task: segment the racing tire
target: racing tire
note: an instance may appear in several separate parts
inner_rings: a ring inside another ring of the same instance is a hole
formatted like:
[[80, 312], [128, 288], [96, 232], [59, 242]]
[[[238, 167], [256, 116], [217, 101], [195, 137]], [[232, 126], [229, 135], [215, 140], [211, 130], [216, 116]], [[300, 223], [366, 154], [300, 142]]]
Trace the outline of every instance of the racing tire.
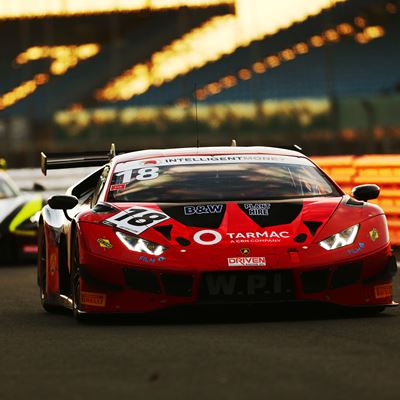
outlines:
[[39, 250], [38, 248], [37, 271], [37, 280], [39, 287], [39, 289], [41, 304], [44, 310], [49, 313], [59, 313], [62, 311], [62, 307], [49, 303], [48, 298], [46, 287], [47, 287], [47, 280], [46, 265], [47, 261], [46, 254], [46, 242], [44, 233], [43, 228], [43, 224], [39, 228], [38, 236]]
[[71, 290], [72, 306], [73, 316], [78, 322], [82, 322], [87, 320], [87, 315], [80, 312], [80, 305], [81, 281], [79, 257], [79, 247], [78, 240], [76, 234], [75, 234], [72, 241], [71, 256], [71, 269], [70, 274], [71, 286]]

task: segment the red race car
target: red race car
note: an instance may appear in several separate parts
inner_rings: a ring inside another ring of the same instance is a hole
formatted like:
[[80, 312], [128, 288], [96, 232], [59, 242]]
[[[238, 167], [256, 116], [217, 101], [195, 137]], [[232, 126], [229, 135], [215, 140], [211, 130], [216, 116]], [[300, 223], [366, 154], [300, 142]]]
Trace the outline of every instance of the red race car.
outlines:
[[63, 307], [71, 308], [78, 319], [93, 313], [142, 313], [174, 306], [194, 304], [302, 302], [324, 302], [378, 312], [389, 306], [397, 305], [392, 301], [392, 279], [397, 270], [396, 260], [391, 252], [386, 219], [381, 207], [366, 202], [379, 196], [379, 186], [364, 185], [353, 188], [353, 198], [347, 195], [308, 158], [298, 151], [266, 147], [211, 147], [139, 151], [118, 155], [113, 150], [107, 155], [90, 154], [80, 155], [59, 154], [46, 156], [42, 153], [42, 169], [46, 174], [47, 169], [102, 165], [99, 169], [67, 190], [67, 194], [52, 196], [42, 211], [39, 223], [39, 247], [38, 280], [42, 305], [49, 313]]

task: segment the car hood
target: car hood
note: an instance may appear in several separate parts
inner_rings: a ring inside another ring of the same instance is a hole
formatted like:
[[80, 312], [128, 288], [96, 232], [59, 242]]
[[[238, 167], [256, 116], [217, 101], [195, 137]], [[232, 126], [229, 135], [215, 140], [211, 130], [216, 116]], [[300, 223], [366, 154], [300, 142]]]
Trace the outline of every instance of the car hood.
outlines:
[[[213, 246], [258, 244], [271, 247], [307, 245], [311, 243], [328, 221], [342, 200], [342, 196], [330, 198], [314, 198], [299, 200], [239, 202], [221, 202], [178, 204], [135, 203], [113, 204], [119, 211], [106, 216], [100, 214], [94, 217], [95, 221], [134, 234], [147, 240], [169, 246], [186, 247], [190, 246], [211, 248]], [[87, 217], [94, 222], [92, 217]]]
[[[84, 244], [91, 253], [124, 265], [153, 265], [173, 270], [190, 269], [212, 270], [237, 266], [276, 268], [289, 268], [294, 265], [308, 267], [332, 260], [332, 255], [320, 246], [318, 242], [351, 226], [384, 214], [377, 205], [357, 201], [347, 196], [341, 197], [309, 198], [300, 200], [268, 201], [219, 202], [182, 204], [131, 203], [99, 204], [93, 209], [78, 215], [77, 220], [83, 232]], [[349, 258], [348, 247], [335, 251], [335, 263]], [[379, 228], [379, 240], [370, 243], [376, 246], [385, 241], [384, 228]], [[367, 230], [359, 237], [370, 237]], [[148, 242], [138, 242], [138, 237]]]

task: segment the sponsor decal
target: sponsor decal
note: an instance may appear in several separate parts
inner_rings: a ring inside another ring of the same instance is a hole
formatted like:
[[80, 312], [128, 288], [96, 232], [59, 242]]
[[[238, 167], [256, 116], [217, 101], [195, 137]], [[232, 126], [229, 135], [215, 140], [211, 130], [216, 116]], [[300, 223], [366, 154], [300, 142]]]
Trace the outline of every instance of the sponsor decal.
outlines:
[[144, 207], [134, 206], [111, 217], [102, 222], [108, 225], [119, 228], [138, 235], [145, 231], [151, 227], [165, 220], [169, 219], [169, 216], [161, 212], [150, 209]]
[[97, 241], [98, 242], [100, 247], [103, 248], [111, 249], [113, 247], [111, 243], [108, 239], [102, 238], [98, 238]]
[[53, 253], [50, 256], [49, 265], [50, 263], [50, 274], [53, 276], [55, 273], [58, 262], [57, 254]]
[[269, 232], [249, 232], [227, 233], [231, 243], [252, 243], [256, 242], [275, 243], [279, 242], [283, 239], [290, 239], [290, 234], [286, 231], [273, 231]]
[[106, 303], [106, 294], [89, 292], [82, 291], [80, 295], [80, 300], [81, 304], [86, 305], [102, 307], [105, 307]]
[[383, 285], [379, 285], [374, 287], [375, 297], [377, 299], [389, 297], [393, 296], [392, 295], [392, 284], [385, 284]]
[[231, 275], [218, 275], [220, 276], [207, 275], [206, 280], [209, 294], [213, 296], [216, 295], [233, 295], [235, 291], [236, 282], [238, 277]]
[[246, 255], [250, 254], [250, 249], [248, 248], [243, 248], [241, 249], [240, 250], [241, 254], [245, 256], [248, 256]]
[[156, 160], [145, 160], [147, 161], [142, 161], [141, 164], [144, 165], [155, 165], [159, 162]]
[[203, 245], [213, 245], [218, 243], [222, 240], [222, 236], [219, 232], [212, 230], [202, 230], [198, 232], [193, 236], [193, 240], [197, 243]]
[[207, 290], [209, 296], [221, 296], [244, 295], [263, 295], [270, 296], [279, 295], [284, 293], [289, 294], [292, 292], [292, 288], [283, 282], [283, 276], [279, 273], [275, 273], [272, 275], [267, 275], [266, 272], [272, 272], [270, 271], [262, 271], [244, 275], [234, 274], [206, 275], [205, 282]]
[[269, 214], [269, 210], [271, 206], [271, 204], [267, 203], [248, 203], [244, 204], [245, 211], [246, 209], [249, 215], [257, 215], [268, 216]]
[[348, 254], [356, 254], [360, 252], [365, 246], [365, 243], [361, 242], [359, 242], [358, 245], [358, 247], [354, 249], [351, 249], [347, 250]]
[[[260, 227], [255, 229], [270, 229], [279, 230], [288, 229], [282, 226], [290, 224], [300, 215], [303, 208], [303, 200], [292, 200], [289, 202], [285, 202], [271, 203], [269, 208], [257, 208], [253, 207], [253, 203], [238, 203], [238, 206], [243, 213]], [[244, 204], [251, 204], [251, 206], [246, 209]], [[263, 204], [269, 204], [268, 202]]]
[[185, 205], [187, 204], [176, 205], [160, 204], [159, 206], [162, 212], [166, 213], [169, 217], [182, 224], [188, 227], [192, 227], [197, 229], [205, 229], [218, 230], [223, 220], [226, 208], [226, 205], [222, 204], [208, 205]]
[[228, 266], [231, 267], [252, 266], [266, 266], [266, 261], [265, 257], [230, 257], [232, 258], [228, 258]]
[[250, 163], [259, 162], [266, 162], [281, 163], [295, 165], [310, 165], [309, 161], [288, 156], [267, 155], [257, 154], [246, 154], [238, 155], [194, 156], [162, 157], [150, 160], [136, 160], [125, 163], [121, 163], [116, 166], [115, 172], [119, 172], [127, 170], [138, 169], [145, 165], [151, 165], [151, 164], [159, 166], [178, 165], [201, 164], [210, 164], [231, 163], [246, 162]]
[[111, 184], [110, 191], [113, 191], [122, 190], [126, 188], [126, 184], [124, 183], [120, 184], [116, 184], [112, 185]]
[[216, 205], [204, 205], [190, 206], [186, 206], [184, 207], [184, 211], [185, 215], [204, 214], [210, 214], [221, 213], [223, 209], [223, 205], [219, 204], [214, 204]]
[[291, 163], [297, 161], [297, 163], [302, 163], [297, 160], [293, 160], [293, 157], [282, 156], [264, 155], [245, 154], [241, 155], [231, 155], [209, 156], [191, 156], [171, 157], [160, 159], [160, 163], [164, 165], [189, 164], [216, 163], [225, 163], [248, 162], [264, 162]]
[[166, 258], [162, 256], [158, 257], [154, 257], [140, 256], [138, 260], [146, 263], [150, 263], [161, 262], [166, 261]]
[[372, 241], [376, 241], [379, 237], [379, 236], [378, 232], [376, 228], [373, 228], [370, 232], [369, 230], [369, 234]]

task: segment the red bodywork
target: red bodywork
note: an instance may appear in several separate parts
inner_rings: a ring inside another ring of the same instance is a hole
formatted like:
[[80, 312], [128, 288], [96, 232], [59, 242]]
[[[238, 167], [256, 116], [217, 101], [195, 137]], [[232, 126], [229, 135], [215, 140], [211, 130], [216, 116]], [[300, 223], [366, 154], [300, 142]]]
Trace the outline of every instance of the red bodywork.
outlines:
[[[129, 203], [113, 203], [114, 210], [106, 212], [83, 211], [75, 217], [75, 230], [78, 240], [81, 271], [80, 311], [89, 313], [144, 312], [185, 304], [214, 303], [302, 301], [325, 302], [349, 306], [392, 306], [392, 274], [387, 272], [395, 261], [391, 253], [386, 219], [382, 209], [373, 204], [350, 201], [350, 197], [345, 195], [338, 197], [324, 197], [262, 202], [270, 204], [270, 214], [280, 207], [299, 207], [293, 220], [284, 224], [262, 227], [239, 206], [241, 202], [200, 203], [203, 205], [224, 205], [222, 221], [216, 228], [190, 226], [174, 218], [172, 210], [186, 206], [181, 204]], [[167, 248], [161, 255], [155, 256], [128, 249], [117, 235], [121, 228], [106, 223], [112, 217], [134, 207], [145, 208], [168, 216], [144, 230], [139, 236], [145, 240], [159, 244]], [[47, 257], [47, 291], [55, 295], [60, 293], [59, 265], [61, 256], [59, 246], [52, 238], [51, 227], [46, 225]], [[358, 223], [359, 230], [354, 243], [334, 250], [326, 250], [319, 245], [320, 241]], [[135, 157], [144, 159], [164, 156], [165, 153], [154, 151], [141, 156], [129, 155], [119, 156], [112, 166]], [[297, 153], [281, 150], [281, 154], [305, 157]], [[171, 155], [180, 155], [176, 149]], [[264, 154], [271, 154], [270, 148]], [[227, 154], [226, 148], [221, 154]]]

